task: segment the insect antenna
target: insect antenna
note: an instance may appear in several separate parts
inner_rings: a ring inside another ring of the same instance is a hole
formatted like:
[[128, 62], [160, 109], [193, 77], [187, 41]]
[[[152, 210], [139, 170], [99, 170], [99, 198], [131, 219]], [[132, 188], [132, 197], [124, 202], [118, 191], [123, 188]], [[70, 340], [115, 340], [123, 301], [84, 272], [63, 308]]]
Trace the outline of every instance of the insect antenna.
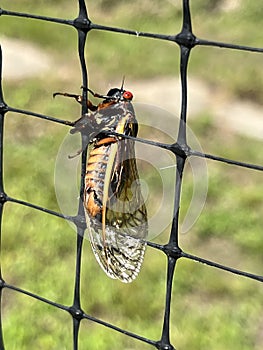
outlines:
[[122, 81], [121, 87], [120, 90], [123, 91], [124, 91], [123, 88], [125, 79], [125, 75], [124, 74]]

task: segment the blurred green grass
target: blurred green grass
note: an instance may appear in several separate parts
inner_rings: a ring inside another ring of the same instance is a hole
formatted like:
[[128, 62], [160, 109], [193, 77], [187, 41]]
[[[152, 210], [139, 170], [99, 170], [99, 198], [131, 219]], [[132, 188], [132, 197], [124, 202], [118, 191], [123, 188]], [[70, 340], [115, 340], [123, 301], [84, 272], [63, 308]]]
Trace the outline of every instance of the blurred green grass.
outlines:
[[[172, 311], [171, 341], [179, 349], [226, 349], [258, 350], [262, 348], [262, 311], [263, 292], [258, 282], [251, 281], [182, 259], [178, 264], [174, 281]], [[209, 189], [203, 213], [189, 233], [179, 236], [182, 248], [192, 253], [238, 268], [262, 274], [262, 175], [257, 172], [208, 161]], [[73, 299], [75, 244], [75, 231], [61, 219], [8, 202], [4, 210], [1, 260], [4, 279], [8, 282], [54, 301], [70, 305]], [[165, 295], [165, 256], [149, 247], [142, 270], [137, 280], [128, 286], [107, 278], [96, 263], [87, 241], [85, 241], [81, 277], [82, 306], [86, 312], [146, 337], [160, 339]], [[6, 100], [10, 105], [73, 120], [79, 118], [79, 107], [70, 101], [60, 99], [52, 100], [52, 92], [59, 90], [77, 92], [81, 84], [76, 48], [76, 33], [70, 28], [48, 23], [2, 16], [0, 26], [2, 35], [27, 40], [41, 47], [54, 58], [54, 67], [48, 77], [42, 74], [35, 78], [3, 82]], [[4, 172], [6, 194], [55, 210], [59, 210], [54, 189], [54, 168], [59, 147], [68, 132], [68, 127], [11, 113], [7, 115], [5, 123]], [[157, 77], [162, 75], [173, 76], [178, 73], [178, 48], [173, 44], [106, 33], [92, 33], [87, 42], [87, 54], [91, 88], [108, 89], [108, 82], [119, 80], [125, 74], [128, 80]], [[63, 312], [10, 290], [3, 290], [3, 326], [6, 349], [72, 349], [71, 318]], [[206, 48], [196, 48], [191, 55], [190, 73], [224, 88], [228, 94], [261, 102], [263, 85], [262, 58], [256, 54]], [[260, 46], [261, 2], [242, 0], [240, 8], [229, 12], [220, 11], [222, 1], [192, 0], [193, 27], [199, 37], [241, 44]], [[176, 33], [181, 27], [180, 3], [152, 1], [132, 2], [100, 0], [89, 5], [90, 16], [95, 22], [145, 31], [168, 33]], [[191, 121], [190, 125], [205, 151], [253, 163], [262, 164], [262, 142], [224, 132], [217, 128], [208, 112]], [[80, 349], [148, 349], [148, 346], [91, 322], [83, 321], [80, 332]], [[31, 1], [1, 1], [2, 8], [74, 19], [77, 13], [76, 2], [55, 1]], [[186, 168], [181, 209], [184, 216], [192, 196], [192, 179], [190, 169]], [[155, 240], [166, 241], [168, 230]]]

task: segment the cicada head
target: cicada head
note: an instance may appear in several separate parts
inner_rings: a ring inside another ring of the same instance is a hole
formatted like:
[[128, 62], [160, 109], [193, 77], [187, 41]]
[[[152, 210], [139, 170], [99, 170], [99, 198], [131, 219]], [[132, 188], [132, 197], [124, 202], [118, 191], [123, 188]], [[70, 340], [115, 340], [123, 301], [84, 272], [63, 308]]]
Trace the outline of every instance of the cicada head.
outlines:
[[126, 101], [131, 101], [133, 98], [133, 94], [129, 91], [124, 90], [121, 88], [122, 89], [117, 88], [113, 88], [108, 91], [108, 92], [104, 102], [115, 101], [115, 102]]

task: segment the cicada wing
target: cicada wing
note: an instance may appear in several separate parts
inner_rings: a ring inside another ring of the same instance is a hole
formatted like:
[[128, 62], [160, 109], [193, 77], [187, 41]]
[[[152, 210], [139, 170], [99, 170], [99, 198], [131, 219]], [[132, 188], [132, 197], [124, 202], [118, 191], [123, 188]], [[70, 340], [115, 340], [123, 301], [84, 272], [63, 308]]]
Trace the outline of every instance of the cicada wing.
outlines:
[[112, 278], [116, 278], [127, 283], [133, 281], [139, 273], [145, 253], [146, 244], [144, 240], [146, 238], [148, 229], [147, 220], [147, 214], [140, 186], [134, 152], [134, 142], [126, 139], [115, 143], [110, 149], [106, 167], [103, 185], [102, 214], [104, 218], [92, 216], [86, 211], [87, 223], [91, 245], [95, 256], [98, 262], [107, 275]]
[[125, 235], [107, 226], [106, 227], [105, 241], [102, 237], [102, 232], [96, 231], [88, 218], [89, 224], [88, 224], [90, 243], [91, 241], [91, 246], [96, 259], [101, 267], [108, 276], [114, 279], [118, 279], [126, 283], [132, 282], [137, 276], [140, 270], [144, 256], [146, 244], [142, 241], [130, 236]]

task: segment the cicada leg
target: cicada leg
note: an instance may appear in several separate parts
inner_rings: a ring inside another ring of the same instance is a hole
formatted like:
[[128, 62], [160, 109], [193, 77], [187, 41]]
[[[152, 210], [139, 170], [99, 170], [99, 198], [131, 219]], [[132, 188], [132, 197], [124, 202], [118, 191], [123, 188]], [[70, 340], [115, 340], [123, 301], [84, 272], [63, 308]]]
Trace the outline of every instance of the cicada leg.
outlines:
[[[79, 103], [82, 104], [83, 99], [81, 95], [74, 94], [63, 92], [55, 92], [57, 93], [53, 93], [53, 98], [54, 98], [59, 95], [62, 96], [66, 97], [73, 98]], [[91, 101], [89, 100], [87, 100], [87, 106], [91, 111], [95, 111], [97, 110], [97, 106], [93, 105]]]

